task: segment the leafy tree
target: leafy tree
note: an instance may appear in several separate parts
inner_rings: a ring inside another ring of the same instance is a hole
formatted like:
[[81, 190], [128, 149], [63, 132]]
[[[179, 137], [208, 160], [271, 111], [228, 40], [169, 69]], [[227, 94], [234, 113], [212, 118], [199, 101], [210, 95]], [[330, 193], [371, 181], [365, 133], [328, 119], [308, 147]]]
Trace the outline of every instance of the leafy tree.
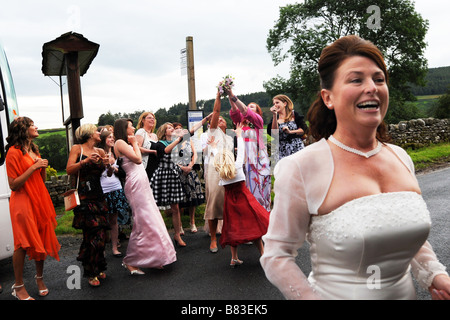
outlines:
[[382, 0], [376, 1], [376, 6], [372, 6], [373, 1], [350, 0], [345, 1], [323, 0], [305, 0], [303, 4], [291, 4], [280, 8], [280, 16], [274, 27], [270, 30], [267, 42], [267, 48], [276, 66], [288, 58], [291, 66], [289, 79], [285, 79], [279, 76], [264, 83], [265, 90], [272, 96], [279, 93], [289, 94], [294, 101], [300, 100], [300, 108], [305, 114], [320, 87], [317, 71], [317, 65], [322, 49], [326, 46], [343, 36], [354, 34], [371, 41], [383, 52], [389, 72], [391, 100], [390, 111], [385, 119], [389, 122], [396, 122], [402, 119], [402, 109], [406, 102], [415, 100], [410, 91], [411, 84], [424, 85], [424, 78], [427, 72], [427, 61], [424, 57], [424, 51], [426, 44], [424, 40], [428, 27], [428, 21], [423, 19], [420, 14], [416, 13], [412, 2], [408, 0]]
[[433, 117], [443, 119], [450, 118], [450, 86], [449, 86], [446, 93], [439, 98], [437, 102], [435, 102], [432, 108]]
[[39, 147], [39, 151], [42, 157], [43, 158], [48, 160], [50, 166], [59, 171], [65, 170], [67, 162], [68, 157], [66, 140], [65, 136], [57, 133], [43, 136], [36, 139], [36, 143]]
[[133, 122], [134, 126], [136, 126], [140, 115], [145, 111], [143, 110], [139, 111], [135, 111], [131, 113], [124, 113], [122, 114], [121, 112], [113, 114], [109, 111], [105, 114], [101, 114], [99, 117], [97, 126], [111, 125], [114, 125], [114, 123], [117, 119], [124, 118], [131, 119]]

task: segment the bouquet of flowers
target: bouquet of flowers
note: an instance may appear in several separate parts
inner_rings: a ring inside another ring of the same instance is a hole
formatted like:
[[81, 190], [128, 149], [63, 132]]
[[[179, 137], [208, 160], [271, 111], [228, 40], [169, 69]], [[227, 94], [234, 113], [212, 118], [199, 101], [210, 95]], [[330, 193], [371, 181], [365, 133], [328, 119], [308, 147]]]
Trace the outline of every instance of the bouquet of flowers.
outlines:
[[221, 82], [220, 81], [217, 87], [219, 91], [221, 96], [223, 97], [227, 96], [227, 90], [231, 90], [234, 86], [234, 79], [232, 76], [229, 75], [225, 76]]

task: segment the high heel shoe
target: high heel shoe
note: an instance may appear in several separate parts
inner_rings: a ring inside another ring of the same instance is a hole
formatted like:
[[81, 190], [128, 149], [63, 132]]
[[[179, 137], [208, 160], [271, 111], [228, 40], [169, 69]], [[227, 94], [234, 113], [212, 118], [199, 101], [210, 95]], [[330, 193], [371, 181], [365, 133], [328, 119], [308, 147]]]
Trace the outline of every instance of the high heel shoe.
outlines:
[[130, 272], [130, 275], [145, 275], [145, 273], [141, 270], [138, 268], [134, 270], [130, 270], [128, 266], [124, 263], [122, 263], [122, 266]]
[[230, 264], [231, 268], [234, 268], [243, 264], [243, 261], [242, 261], [238, 259], [232, 259]]
[[35, 300], [30, 296], [28, 296], [28, 297], [24, 299], [20, 299], [18, 295], [17, 294], [16, 289], [24, 287], [24, 284], [18, 286], [17, 287], [14, 283], [11, 289], [12, 291], [11, 295], [12, 294], [16, 299], [21, 300]]
[[212, 246], [213, 242], [214, 241], [211, 241], [210, 248], [210, 252], [212, 253], [216, 253], [218, 252], [217, 241], [215, 241], [215, 246]]
[[176, 246], [181, 247], [185, 247], [187, 246], [185, 242], [181, 239], [181, 237], [178, 239], [174, 238], [174, 243], [175, 241]]
[[[42, 297], [48, 296], [49, 292], [48, 288], [45, 289], [41, 290], [38, 291], [38, 295]], [[43, 276], [39, 276], [35, 275], [36, 283], [37, 285], [37, 280], [39, 279], [43, 279]]]

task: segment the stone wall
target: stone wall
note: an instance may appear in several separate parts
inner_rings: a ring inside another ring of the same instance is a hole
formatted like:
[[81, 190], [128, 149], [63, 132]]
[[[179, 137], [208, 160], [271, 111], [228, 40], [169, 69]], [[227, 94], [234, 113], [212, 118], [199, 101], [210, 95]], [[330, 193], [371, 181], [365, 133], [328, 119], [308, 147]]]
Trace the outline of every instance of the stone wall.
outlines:
[[427, 118], [425, 119], [418, 119], [407, 121], [402, 121], [397, 124], [390, 124], [388, 127], [392, 139], [391, 143], [398, 145], [404, 148], [410, 147], [417, 148], [430, 145], [430, 144], [442, 142], [450, 142], [450, 119], [441, 119]]
[[50, 180], [45, 182], [45, 184], [55, 207], [64, 205], [64, 200], [63, 193], [65, 193], [69, 188], [69, 182], [70, 180], [68, 175], [63, 175], [56, 177], [57, 176], [52, 176]]

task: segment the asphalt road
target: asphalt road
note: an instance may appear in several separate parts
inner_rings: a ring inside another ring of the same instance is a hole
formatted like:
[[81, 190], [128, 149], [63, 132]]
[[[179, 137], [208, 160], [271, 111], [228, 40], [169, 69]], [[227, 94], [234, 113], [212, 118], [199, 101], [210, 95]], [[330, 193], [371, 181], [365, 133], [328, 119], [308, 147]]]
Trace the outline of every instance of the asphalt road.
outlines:
[[[209, 236], [201, 229], [197, 234], [192, 234], [187, 230], [184, 239], [188, 246], [184, 248], [177, 248], [177, 261], [161, 270], [145, 269], [146, 274], [142, 276], [131, 276], [121, 265], [121, 259], [112, 257], [109, 244], [106, 253], [108, 265], [107, 279], [103, 281], [100, 287], [94, 288], [90, 287], [85, 278], [81, 278], [80, 287], [77, 288], [76, 276], [81, 266], [75, 259], [81, 241], [80, 237], [60, 237], [62, 248], [60, 252], [61, 262], [50, 258], [45, 262], [45, 282], [51, 293], [43, 299], [37, 296], [37, 288], [34, 281], [35, 267], [32, 261], [26, 261], [24, 275], [24, 279], [29, 293], [38, 300], [156, 300], [155, 308], [160, 303], [168, 308], [167, 301], [184, 300], [174, 306], [176, 312], [182, 312], [185, 308], [198, 306], [209, 301], [238, 301], [260, 305], [269, 300], [284, 300], [279, 291], [268, 282], [259, 263], [259, 253], [254, 245], [243, 245], [239, 247], [239, 256], [245, 263], [236, 269], [230, 268], [230, 251], [228, 247], [215, 254], [209, 253]], [[431, 215], [433, 223], [429, 239], [440, 260], [450, 271], [450, 211], [450, 168], [417, 176]], [[0, 300], [14, 300], [9, 291], [14, 279], [11, 259], [0, 261], [0, 282], [4, 289], [0, 296]], [[307, 275], [310, 270], [310, 265], [307, 243], [300, 250], [297, 262]], [[418, 288], [418, 299], [429, 300], [429, 293]], [[126, 240], [122, 245], [122, 252], [126, 251]]]

